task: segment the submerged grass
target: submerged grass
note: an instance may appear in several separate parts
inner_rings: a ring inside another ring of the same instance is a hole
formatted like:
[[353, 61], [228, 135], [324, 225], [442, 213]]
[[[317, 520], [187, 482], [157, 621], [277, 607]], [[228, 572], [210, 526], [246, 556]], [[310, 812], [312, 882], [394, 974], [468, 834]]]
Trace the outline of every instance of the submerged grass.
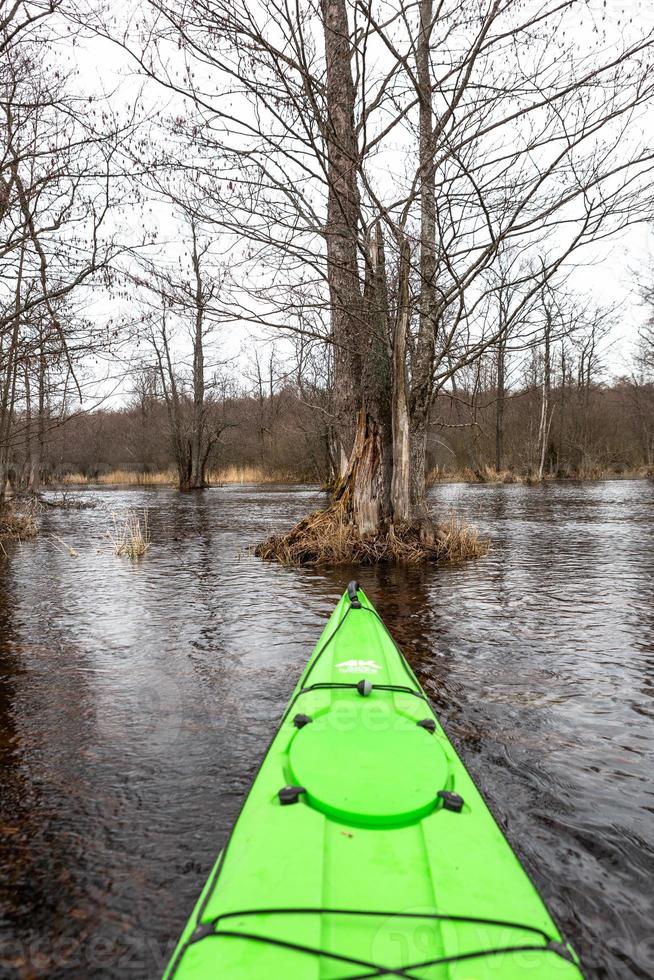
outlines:
[[266, 560], [275, 560], [285, 565], [326, 565], [396, 563], [416, 564], [426, 561], [454, 562], [483, 555], [489, 550], [489, 542], [480, 538], [477, 531], [453, 515], [443, 522], [434, 526], [427, 536], [424, 524], [400, 523], [380, 533], [363, 535], [345, 518], [343, 509], [337, 504], [325, 510], [316, 512], [303, 519], [288, 534], [272, 536], [255, 548], [255, 554]]
[[78, 552], [62, 538], [56, 534], [52, 534], [51, 539], [59, 546], [58, 550], [60, 550], [67, 554], [71, 557], [78, 557]]
[[151, 539], [148, 525], [147, 512], [143, 511], [143, 519], [135, 512], [128, 512], [119, 523], [118, 515], [113, 515], [114, 523], [113, 530], [108, 532], [108, 536], [113, 546], [114, 552], [117, 556], [135, 559], [145, 554], [150, 547]]

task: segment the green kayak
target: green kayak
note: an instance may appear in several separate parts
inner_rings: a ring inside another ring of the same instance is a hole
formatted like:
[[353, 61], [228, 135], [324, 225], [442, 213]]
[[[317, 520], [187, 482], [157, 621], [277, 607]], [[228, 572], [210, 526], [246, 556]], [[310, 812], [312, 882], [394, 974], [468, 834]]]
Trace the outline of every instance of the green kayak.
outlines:
[[348, 980], [388, 976], [428, 980], [568, 980], [582, 977], [575, 953], [562, 937], [434, 715], [415, 676], [364, 593], [352, 582], [332, 615], [295, 690], [227, 844], [213, 870], [164, 975], [165, 980], [207, 980], [212, 977], [251, 980]]

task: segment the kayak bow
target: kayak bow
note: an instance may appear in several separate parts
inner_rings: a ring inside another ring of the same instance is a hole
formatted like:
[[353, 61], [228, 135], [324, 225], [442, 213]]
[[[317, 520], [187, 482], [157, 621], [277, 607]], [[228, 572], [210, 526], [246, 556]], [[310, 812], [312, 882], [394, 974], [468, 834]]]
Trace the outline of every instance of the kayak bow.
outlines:
[[355, 980], [387, 976], [435, 980], [580, 980], [581, 974], [575, 953], [562, 937], [437, 720], [415, 676], [365, 594], [352, 582], [332, 615], [297, 686], [223, 853], [216, 863], [164, 975], [164, 980], [206, 980], [221, 977], [254, 980]]

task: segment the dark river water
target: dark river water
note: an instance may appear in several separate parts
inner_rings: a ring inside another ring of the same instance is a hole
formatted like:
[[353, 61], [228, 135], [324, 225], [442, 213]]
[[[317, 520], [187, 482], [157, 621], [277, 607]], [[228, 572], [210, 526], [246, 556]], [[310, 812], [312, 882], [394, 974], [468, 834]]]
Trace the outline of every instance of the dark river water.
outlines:
[[[642, 481], [527, 487], [442, 486], [432, 493], [435, 508], [463, 513], [493, 540], [489, 556], [458, 567], [318, 570], [284, 568], [255, 559], [247, 547], [320, 505], [323, 498], [310, 488], [232, 486], [185, 497], [169, 490], [87, 491], [95, 510], [45, 512], [42, 535], [0, 559], [0, 831], [1, 978], [157, 978], [239, 808], [286, 701], [327, 617], [349, 578], [356, 574], [406, 653], [457, 746], [557, 919], [580, 953], [587, 978], [654, 977], [654, 483]], [[107, 534], [114, 513], [147, 506], [153, 546], [138, 563], [114, 556]], [[52, 535], [58, 535], [79, 553], [73, 558]]]

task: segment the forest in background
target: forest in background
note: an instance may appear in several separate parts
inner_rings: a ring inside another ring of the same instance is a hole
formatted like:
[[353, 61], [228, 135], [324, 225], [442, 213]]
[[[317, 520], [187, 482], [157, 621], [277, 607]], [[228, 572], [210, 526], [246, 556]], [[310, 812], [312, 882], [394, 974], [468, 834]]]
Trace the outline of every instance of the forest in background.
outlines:
[[[592, 358], [584, 370], [573, 371], [553, 365], [549, 391], [544, 391], [536, 370], [532, 386], [515, 387], [498, 396], [496, 366], [491, 365], [453, 393], [441, 393], [434, 406], [429, 431], [427, 465], [430, 479], [513, 480], [548, 478], [591, 479], [654, 475], [654, 382], [646, 371], [606, 383], [595, 378]], [[207, 421], [215, 437], [207, 461], [208, 482], [259, 481], [304, 482], [328, 485], [334, 480], [333, 439], [329, 422], [329, 392], [308, 389], [300, 381], [273, 375], [260, 390], [248, 392], [224, 381], [212, 399]], [[146, 376], [123, 408], [83, 413], [45, 428], [42, 452], [42, 479], [46, 485], [87, 482], [177, 482], [165, 400], [157, 392], [154, 375]], [[27, 485], [31, 471], [30, 440], [17, 421], [13, 481], [17, 487]], [[542, 426], [544, 396], [547, 400], [547, 429], [543, 453]]]

